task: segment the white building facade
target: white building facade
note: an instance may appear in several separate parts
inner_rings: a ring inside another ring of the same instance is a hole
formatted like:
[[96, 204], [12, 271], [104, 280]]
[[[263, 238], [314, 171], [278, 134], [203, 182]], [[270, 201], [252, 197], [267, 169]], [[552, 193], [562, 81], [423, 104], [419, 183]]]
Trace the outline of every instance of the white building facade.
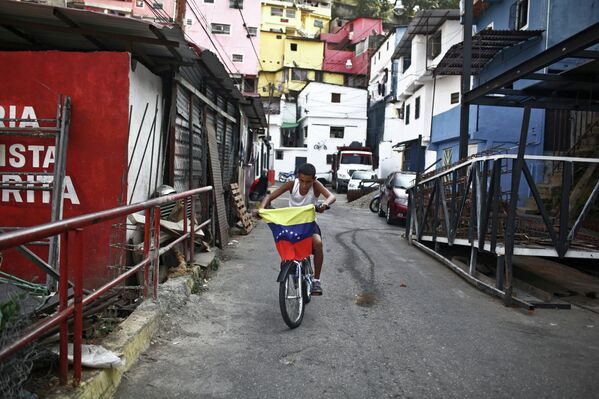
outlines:
[[330, 174], [332, 163], [332, 155], [337, 151], [337, 147], [349, 145], [353, 142], [358, 142], [365, 146], [366, 139], [367, 117], [367, 90], [316, 82], [311, 82], [299, 93], [297, 103], [299, 135], [303, 141], [303, 151], [289, 152], [288, 159], [283, 159], [285, 166], [290, 170], [294, 170], [295, 166], [304, 162], [312, 163], [315, 167], [319, 177], [327, 178], [330, 183]]
[[434, 76], [434, 70], [451, 46], [463, 40], [462, 26], [459, 21], [459, 10], [426, 10], [418, 13], [407, 29], [397, 47], [393, 59], [397, 60], [398, 70], [396, 81], [397, 92], [394, 104], [395, 112], [386, 112], [385, 123], [385, 136], [380, 145], [380, 158], [389, 157], [404, 170], [414, 171], [427, 168], [437, 162], [437, 152], [428, 149], [430, 142], [433, 116], [455, 105], [455, 101], [459, 102], [460, 76]]

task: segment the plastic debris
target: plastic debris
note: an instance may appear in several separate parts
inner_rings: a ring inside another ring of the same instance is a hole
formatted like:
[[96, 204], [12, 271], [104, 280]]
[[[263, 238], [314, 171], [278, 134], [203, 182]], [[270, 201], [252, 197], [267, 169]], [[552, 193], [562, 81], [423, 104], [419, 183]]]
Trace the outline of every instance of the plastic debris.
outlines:
[[[82, 347], [82, 365], [86, 367], [95, 368], [118, 368], [125, 365], [125, 360], [120, 358], [117, 354], [99, 345], [90, 345], [84, 344]], [[69, 363], [73, 363], [73, 344], [68, 344], [68, 359]], [[59, 355], [59, 346], [52, 347], [52, 352]]]

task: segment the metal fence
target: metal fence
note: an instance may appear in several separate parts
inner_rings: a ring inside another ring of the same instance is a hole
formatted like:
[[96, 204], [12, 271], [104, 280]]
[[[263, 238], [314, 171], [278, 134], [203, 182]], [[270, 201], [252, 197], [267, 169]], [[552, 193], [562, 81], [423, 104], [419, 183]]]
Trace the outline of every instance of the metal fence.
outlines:
[[[599, 194], [599, 181], [596, 177], [599, 171], [599, 158], [585, 158], [541, 156], [520, 156], [511, 154], [500, 154], [473, 158], [435, 173], [423, 176], [409, 190], [409, 207], [406, 238], [438, 258], [440, 244], [468, 246], [471, 250], [469, 271], [455, 270], [476, 285], [504, 299], [507, 304], [513, 303], [526, 307], [531, 305], [512, 296], [512, 259], [514, 255], [582, 258], [593, 259], [599, 258], [599, 241], [597, 229], [587, 218]], [[478, 280], [476, 267], [477, 255], [480, 251], [497, 255], [496, 285], [492, 287]], [[553, 179], [552, 185], [537, 182], [547, 178]], [[431, 243], [434, 249], [422, 246], [422, 242]], [[549, 191], [549, 195], [541, 196], [540, 189]], [[527, 205], [532, 212], [525, 212]], [[552, 171], [547, 176], [545, 171]]]
[[[183, 218], [183, 234], [167, 245], [160, 247], [160, 204], [183, 200], [186, 208], [190, 208], [191, 215], [195, 215], [194, 197], [205, 194], [209, 203], [211, 198], [212, 186], [207, 186], [180, 193], [165, 196], [131, 205], [119, 207], [33, 227], [23, 229], [0, 235], [0, 251], [20, 246], [38, 240], [54, 236], [60, 237], [59, 295], [59, 304], [58, 311], [37, 323], [24, 333], [21, 338], [0, 349], [0, 363], [31, 343], [39, 339], [48, 331], [59, 326], [60, 346], [60, 357], [59, 366], [60, 382], [65, 385], [68, 381], [68, 327], [69, 319], [73, 318], [73, 347], [74, 363], [73, 380], [75, 385], [80, 383], [82, 370], [81, 355], [83, 323], [83, 307], [92, 303], [110, 290], [118, 286], [137, 273], [143, 271], [144, 298], [148, 297], [150, 271], [152, 275], [152, 296], [157, 298], [159, 257], [179, 243], [183, 243], [186, 260], [192, 260], [194, 256], [195, 231], [210, 224], [210, 218], [195, 226], [194, 216], [187, 223], [187, 218]], [[84, 295], [83, 284], [84, 266], [82, 262], [83, 247], [82, 230], [90, 226], [120, 218], [141, 211], [145, 211], [143, 259], [125, 272], [91, 293]], [[70, 284], [74, 289], [73, 303], [69, 305], [68, 290]], [[74, 272], [70, 282], [69, 270]]]

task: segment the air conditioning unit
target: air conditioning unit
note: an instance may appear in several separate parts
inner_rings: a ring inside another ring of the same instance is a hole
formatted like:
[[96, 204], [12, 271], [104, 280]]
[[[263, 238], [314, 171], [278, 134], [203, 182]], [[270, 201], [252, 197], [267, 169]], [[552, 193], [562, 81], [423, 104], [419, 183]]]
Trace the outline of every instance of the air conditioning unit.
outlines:
[[352, 69], [353, 65], [351, 59], [347, 59], [345, 64], [345, 68], [348, 69]]

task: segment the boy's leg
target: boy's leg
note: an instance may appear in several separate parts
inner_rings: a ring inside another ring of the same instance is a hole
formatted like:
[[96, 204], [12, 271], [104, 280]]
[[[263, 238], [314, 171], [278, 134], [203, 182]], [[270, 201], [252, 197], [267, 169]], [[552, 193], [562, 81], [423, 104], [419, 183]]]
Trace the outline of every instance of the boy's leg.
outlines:
[[313, 249], [314, 259], [315, 273], [314, 277], [319, 280], [322, 267], [323, 261], [323, 246], [321, 236], [318, 234], [313, 234]]

